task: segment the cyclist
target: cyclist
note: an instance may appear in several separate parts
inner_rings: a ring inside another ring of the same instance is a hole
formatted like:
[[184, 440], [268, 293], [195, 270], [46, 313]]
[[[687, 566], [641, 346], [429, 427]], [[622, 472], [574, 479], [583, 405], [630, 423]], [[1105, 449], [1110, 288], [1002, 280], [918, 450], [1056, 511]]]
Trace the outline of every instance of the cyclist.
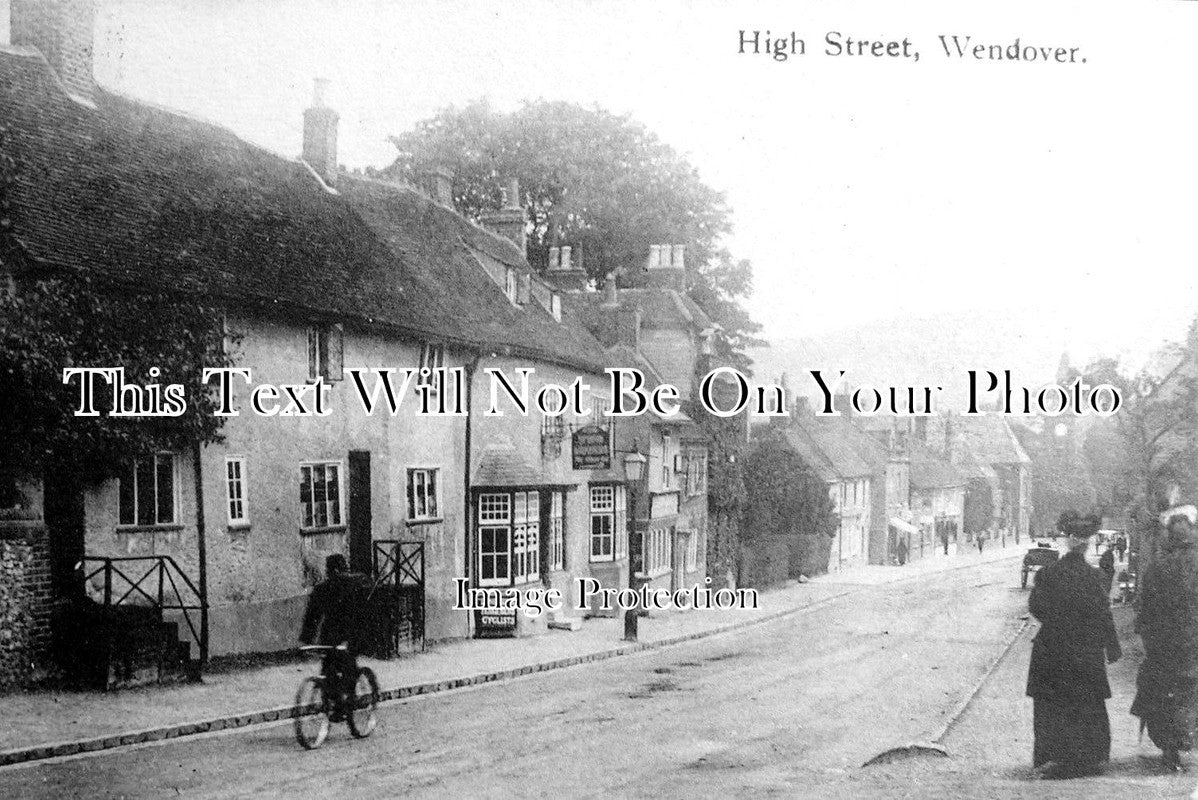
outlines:
[[299, 639], [304, 644], [316, 643], [335, 648], [344, 644], [346, 648], [328, 650], [322, 662], [322, 671], [333, 696], [336, 722], [343, 716], [345, 704], [353, 694], [358, 668], [356, 656], [361, 633], [360, 617], [366, 600], [366, 595], [361, 579], [349, 572], [345, 557], [340, 554], [332, 554], [326, 558], [325, 579], [314, 588], [309, 598]]

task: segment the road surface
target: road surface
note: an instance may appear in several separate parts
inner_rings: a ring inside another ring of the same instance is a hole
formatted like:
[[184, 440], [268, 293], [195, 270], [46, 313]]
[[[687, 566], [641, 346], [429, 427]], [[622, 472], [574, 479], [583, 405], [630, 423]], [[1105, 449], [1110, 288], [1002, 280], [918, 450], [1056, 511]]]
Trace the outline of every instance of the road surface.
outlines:
[[889, 585], [864, 586], [832, 602], [788, 618], [688, 644], [471, 689], [423, 697], [384, 706], [373, 738], [358, 741], [337, 725], [323, 749], [306, 753], [293, 742], [289, 725], [258, 727], [0, 771], [0, 797], [318, 797], [335, 790], [340, 797], [449, 796], [658, 796], [770, 795], [787, 796], [924, 796], [917, 774], [891, 768], [859, 768], [872, 756], [895, 745], [936, 734], [973, 691], [1022, 624], [1027, 594], [1018, 588], [1018, 561], [1009, 560], [974, 566]]

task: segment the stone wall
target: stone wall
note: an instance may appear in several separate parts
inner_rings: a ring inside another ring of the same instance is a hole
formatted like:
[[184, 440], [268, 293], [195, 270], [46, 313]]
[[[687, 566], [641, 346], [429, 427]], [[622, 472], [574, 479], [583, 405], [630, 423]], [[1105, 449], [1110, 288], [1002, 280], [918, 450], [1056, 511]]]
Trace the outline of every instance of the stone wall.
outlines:
[[42, 521], [0, 520], [0, 690], [28, 685], [45, 678], [49, 667], [51, 596], [50, 567], [46, 529]]

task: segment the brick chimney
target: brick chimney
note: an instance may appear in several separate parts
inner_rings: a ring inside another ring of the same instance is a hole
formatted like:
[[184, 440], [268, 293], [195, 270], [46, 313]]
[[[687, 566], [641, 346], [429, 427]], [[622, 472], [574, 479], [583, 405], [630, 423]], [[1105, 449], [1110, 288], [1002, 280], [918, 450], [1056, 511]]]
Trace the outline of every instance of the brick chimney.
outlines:
[[526, 233], [527, 217], [521, 199], [518, 180], [513, 178], [508, 183], [505, 193], [505, 203], [502, 209], [486, 212], [480, 215], [480, 222], [487, 229], [514, 242], [523, 254], [527, 248]]
[[618, 343], [639, 351], [640, 346], [641, 312], [636, 308], [620, 308], [617, 313], [616, 339]]
[[33, 46], [40, 51], [71, 96], [89, 104], [94, 104], [95, 86], [93, 77], [94, 13], [93, 0], [10, 0], [10, 40], [13, 45]]
[[570, 245], [551, 247], [548, 251], [548, 261], [545, 279], [561, 292], [580, 292], [585, 291], [588, 281], [588, 274], [581, 268], [579, 256]]
[[335, 184], [338, 170], [337, 151], [337, 129], [339, 118], [338, 113], [326, 105], [326, 94], [329, 84], [329, 80], [317, 78], [314, 82], [314, 89], [312, 106], [304, 111], [304, 123], [302, 153], [302, 158], [330, 187]]
[[685, 245], [651, 245], [645, 268], [647, 276], [646, 286], [653, 288], [666, 288], [681, 292], [685, 292]]
[[454, 172], [448, 166], [441, 164], [435, 164], [424, 174], [424, 189], [430, 198], [440, 205], [450, 208], [454, 208], [453, 189]]

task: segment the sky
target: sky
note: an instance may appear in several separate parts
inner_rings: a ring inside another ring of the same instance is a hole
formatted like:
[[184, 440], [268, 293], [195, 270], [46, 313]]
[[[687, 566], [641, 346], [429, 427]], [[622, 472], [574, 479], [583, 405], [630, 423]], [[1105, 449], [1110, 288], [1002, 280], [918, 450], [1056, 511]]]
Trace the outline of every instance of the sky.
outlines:
[[[246, 139], [291, 157], [300, 151], [301, 111], [309, 102], [315, 76], [331, 80], [330, 102], [340, 113], [340, 160], [349, 167], [384, 166], [393, 156], [386, 139], [446, 106], [484, 97], [505, 110], [532, 98], [562, 99], [631, 114], [688, 157], [708, 184], [726, 193], [736, 227], [728, 246], [754, 264], [755, 292], [746, 304], [769, 340], [824, 335], [865, 323], [913, 324], [942, 312], [978, 322], [949, 324], [931, 335], [981, 337], [996, 319], [1053, 366], [1063, 349], [1081, 360], [1101, 352], [1141, 357], [1166, 339], [1180, 337], [1195, 312], [1194, 187], [1198, 185], [1198, 111], [1189, 82], [1198, 71], [1198, 2], [1150, 2], [725, 2], [462, 1], [98, 0], [96, 76], [105, 86], [221, 123]], [[1074, 64], [946, 58], [939, 35], [985, 44], [1078, 48]], [[831, 30], [855, 39], [909, 41], [921, 59], [826, 56], [824, 38]], [[738, 51], [741, 30], [804, 39], [808, 54], [783, 60]]]

